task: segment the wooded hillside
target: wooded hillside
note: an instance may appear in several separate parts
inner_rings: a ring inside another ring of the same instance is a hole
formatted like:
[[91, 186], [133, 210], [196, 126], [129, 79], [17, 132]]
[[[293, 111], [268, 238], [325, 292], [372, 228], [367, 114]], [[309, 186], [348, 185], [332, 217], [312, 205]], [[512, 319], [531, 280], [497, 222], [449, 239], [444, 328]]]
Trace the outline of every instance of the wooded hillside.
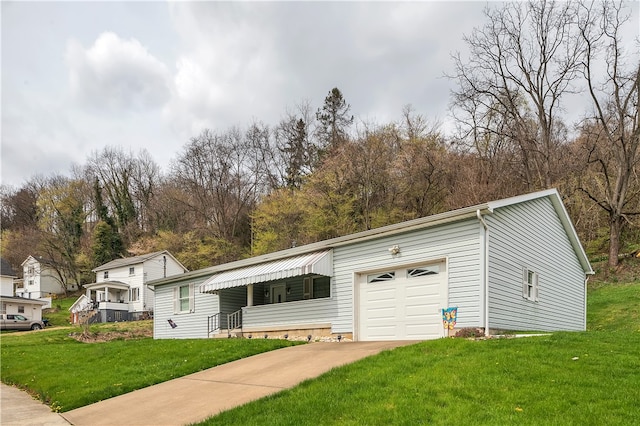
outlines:
[[[305, 101], [286, 112], [279, 123], [269, 124], [258, 121], [225, 129], [204, 129], [184, 144], [168, 170], [161, 170], [147, 150], [135, 153], [114, 144], [88, 156], [84, 164], [54, 176], [34, 176], [18, 188], [1, 186], [2, 254], [18, 272], [25, 257], [36, 254], [52, 260], [69, 282], [93, 283], [91, 269], [114, 258], [167, 249], [191, 270], [510, 196], [557, 187], [590, 257], [609, 258], [609, 267], [615, 267], [621, 254], [639, 249], [637, 219], [640, 208], [638, 173], [640, 62], [637, 45], [621, 38], [629, 17], [624, 2], [582, 3], [515, 2], [486, 9], [486, 24], [465, 38], [470, 55], [454, 54], [456, 91], [451, 96], [451, 111], [456, 131], [447, 130], [407, 105], [393, 122], [378, 123], [361, 120], [348, 104], [348, 94], [335, 87], [317, 105]], [[579, 123], [566, 121], [565, 97], [578, 91], [586, 97]]]

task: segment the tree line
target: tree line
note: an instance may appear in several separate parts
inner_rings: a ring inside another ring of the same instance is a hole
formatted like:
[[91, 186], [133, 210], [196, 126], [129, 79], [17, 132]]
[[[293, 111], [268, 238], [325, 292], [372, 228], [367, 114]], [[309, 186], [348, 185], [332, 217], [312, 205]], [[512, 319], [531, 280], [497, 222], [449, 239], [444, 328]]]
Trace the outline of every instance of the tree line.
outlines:
[[[1, 187], [2, 256], [16, 267], [31, 253], [48, 258], [69, 282], [86, 283], [93, 281], [91, 269], [118, 257], [168, 249], [190, 270], [382, 226], [487, 201], [553, 187], [558, 188], [589, 255], [605, 254], [610, 267], [616, 267], [621, 253], [637, 249], [640, 186], [638, 180], [640, 61], [638, 45], [622, 38], [630, 19], [626, 2], [600, 2], [512, 2], [485, 9], [486, 22], [464, 38], [469, 54], [453, 53], [454, 72], [447, 77], [457, 84], [451, 96], [451, 111], [457, 130], [445, 135], [440, 126], [407, 104], [394, 122], [381, 123], [357, 121], [341, 89], [332, 88], [318, 109], [306, 100], [285, 113], [279, 123], [269, 125], [259, 121], [226, 129], [204, 129], [186, 143], [166, 171], [162, 171], [146, 150], [134, 153], [112, 145], [94, 152], [68, 175], [35, 176], [19, 188]], [[568, 123], [563, 115], [568, 96], [581, 91], [586, 99], [579, 123]]]

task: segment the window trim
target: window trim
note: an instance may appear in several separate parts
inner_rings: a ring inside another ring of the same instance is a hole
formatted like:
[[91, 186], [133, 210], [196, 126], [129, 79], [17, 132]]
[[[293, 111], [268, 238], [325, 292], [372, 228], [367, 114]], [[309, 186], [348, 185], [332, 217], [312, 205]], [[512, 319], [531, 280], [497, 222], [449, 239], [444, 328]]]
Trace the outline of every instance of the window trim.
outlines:
[[132, 302], [136, 302], [140, 300], [140, 288], [136, 287], [130, 289], [129, 300]]
[[527, 300], [534, 302], [539, 302], [539, 274], [536, 272], [526, 267], [523, 268], [522, 283], [522, 297]]
[[[173, 288], [173, 300], [174, 314], [187, 314], [195, 312], [195, 295], [194, 289], [195, 287], [193, 283], [189, 283], [191, 284], [186, 284], [177, 286]], [[185, 297], [180, 297], [180, 289], [188, 287], [188, 299]], [[182, 310], [182, 300], [187, 300], [189, 301], [187, 310]]]
[[135, 274], [135, 268], [136, 267], [132, 266], [130, 267], [129, 268], [129, 276], [134, 276]]
[[109, 271], [107, 270], [108, 271], [104, 271], [103, 274], [103, 279], [105, 279], [105, 280], [109, 278]]

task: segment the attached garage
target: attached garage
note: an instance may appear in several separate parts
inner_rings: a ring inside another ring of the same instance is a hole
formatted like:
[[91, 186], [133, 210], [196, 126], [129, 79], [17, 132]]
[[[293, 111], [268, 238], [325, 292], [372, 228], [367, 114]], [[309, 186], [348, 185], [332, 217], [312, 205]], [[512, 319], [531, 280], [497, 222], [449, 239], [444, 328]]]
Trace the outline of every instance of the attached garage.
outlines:
[[[156, 338], [235, 336], [315, 340], [335, 339], [339, 341], [420, 340], [440, 338], [467, 328], [478, 329], [488, 335], [495, 331], [514, 330], [584, 330], [586, 326], [586, 277], [593, 272], [558, 192], [552, 189], [477, 205], [225, 264], [149, 283], [156, 291], [155, 322], [179, 324], [164, 334], [155, 333]], [[188, 286], [194, 290], [189, 296], [189, 310], [177, 311], [172, 302], [176, 289]], [[442, 309], [457, 307], [457, 320], [454, 330], [445, 331], [442, 321]], [[236, 327], [227, 327], [229, 318], [239, 319]], [[563, 312], [563, 322], [557, 321], [558, 312]]]
[[358, 313], [356, 339], [363, 341], [402, 340], [422, 340], [443, 337], [443, 329], [441, 319], [441, 309], [447, 306], [447, 286], [446, 261], [424, 265], [413, 266], [378, 272], [358, 274]]

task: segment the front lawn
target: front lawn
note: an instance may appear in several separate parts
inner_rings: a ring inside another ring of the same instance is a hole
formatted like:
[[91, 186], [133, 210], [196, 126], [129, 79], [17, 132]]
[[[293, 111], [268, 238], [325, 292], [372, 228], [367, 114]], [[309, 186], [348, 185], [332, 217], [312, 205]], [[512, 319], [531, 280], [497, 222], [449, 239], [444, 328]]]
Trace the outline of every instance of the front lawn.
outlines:
[[[245, 357], [295, 344], [289, 341], [256, 339], [211, 339], [155, 340], [148, 338], [129, 340], [116, 340], [99, 343], [81, 343], [68, 336], [70, 332], [81, 332], [80, 327], [2, 335], [0, 371], [2, 382], [23, 388], [51, 406], [54, 411], [66, 411], [118, 395]], [[137, 326], [142, 322], [127, 323], [92, 326], [93, 332], [112, 331], [119, 326], [125, 333], [128, 328]]]
[[581, 333], [556, 333], [552, 336], [486, 340], [443, 339], [395, 349], [331, 371], [317, 379], [305, 382], [297, 387], [222, 413], [206, 421], [200, 425], [417, 425], [421, 424], [436, 425], [465, 424], [496, 425], [516, 424], [533, 425], [621, 425], [640, 424], [640, 333], [624, 334], [619, 333], [585, 332]]

